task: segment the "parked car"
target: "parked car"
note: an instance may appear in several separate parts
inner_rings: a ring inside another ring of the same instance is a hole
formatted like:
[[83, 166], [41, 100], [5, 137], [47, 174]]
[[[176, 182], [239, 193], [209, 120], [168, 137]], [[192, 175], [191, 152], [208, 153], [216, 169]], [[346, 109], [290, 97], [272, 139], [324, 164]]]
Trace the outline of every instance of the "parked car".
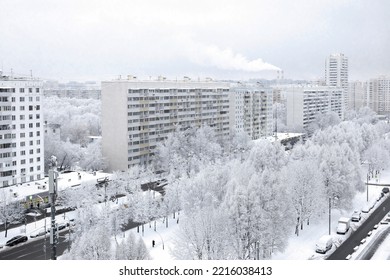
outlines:
[[351, 218], [352, 222], [359, 222], [361, 218], [361, 212], [356, 210], [353, 212], [353, 213]]
[[338, 222], [337, 231], [336, 229], [337, 234], [346, 234], [348, 231], [350, 227], [350, 218], [342, 217], [341, 217]]
[[58, 224], [57, 228], [58, 230], [62, 230], [66, 228], [69, 224], [70, 223], [62, 223]]
[[324, 235], [317, 241], [316, 246], [316, 252], [325, 254], [326, 252], [332, 248], [333, 241], [332, 236], [328, 235]]
[[366, 206], [363, 206], [362, 211], [364, 213], [369, 213], [371, 209], [372, 208], [368, 205], [364, 205]]
[[30, 234], [30, 238], [34, 238], [36, 237], [45, 235], [47, 231], [45, 231], [45, 228], [40, 228], [42, 229], [36, 230]]
[[388, 187], [384, 187], [382, 190], [382, 193], [385, 194], [389, 193], [389, 188]]
[[21, 235], [17, 235], [19, 236], [16, 236], [7, 241], [5, 245], [10, 247], [16, 245], [20, 243], [25, 242], [28, 240], [27, 236]]

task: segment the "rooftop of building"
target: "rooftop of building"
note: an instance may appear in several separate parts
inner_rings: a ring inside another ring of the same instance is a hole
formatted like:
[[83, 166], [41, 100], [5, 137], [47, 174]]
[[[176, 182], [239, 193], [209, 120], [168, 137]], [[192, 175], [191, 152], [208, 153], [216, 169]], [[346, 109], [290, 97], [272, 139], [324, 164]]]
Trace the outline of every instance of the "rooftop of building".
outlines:
[[0, 81], [40, 81], [40, 79], [32, 76], [33, 75], [27, 76], [28, 75], [14, 74], [13, 72], [9, 73], [6, 73], [1, 70], [0, 71]]
[[159, 83], [163, 82], [172, 83], [225, 83], [229, 84], [227, 82], [219, 81], [213, 79], [209, 77], [203, 78], [198, 78], [194, 79], [187, 76], [181, 77], [183, 78], [168, 79], [167, 77], [163, 76], [144, 78], [139, 78], [136, 76], [130, 75], [124, 76], [120, 75], [115, 79], [107, 81], [102, 81], [102, 83], [111, 82], [131, 82], [135, 83], [138, 82]]

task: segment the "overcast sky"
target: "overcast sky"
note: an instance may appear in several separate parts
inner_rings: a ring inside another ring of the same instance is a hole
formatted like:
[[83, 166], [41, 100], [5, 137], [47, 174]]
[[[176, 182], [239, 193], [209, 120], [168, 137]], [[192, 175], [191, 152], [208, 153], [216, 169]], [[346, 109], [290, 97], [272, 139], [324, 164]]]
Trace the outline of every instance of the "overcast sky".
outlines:
[[210, 77], [221, 79], [271, 78], [276, 76], [276, 69], [283, 69], [285, 78], [302, 79], [323, 78], [325, 58], [331, 53], [342, 52], [349, 58], [350, 80], [367, 79], [383, 74], [390, 75], [390, 1], [386, 0], [232, 0], [105, 0], [0, 0], [0, 67], [8, 73], [12, 67], [14, 73], [30, 73], [31, 68], [36, 76], [61, 80], [102, 80], [111, 79], [118, 75], [130, 74], [141, 77], [163, 75], [169, 78], [194, 77]]

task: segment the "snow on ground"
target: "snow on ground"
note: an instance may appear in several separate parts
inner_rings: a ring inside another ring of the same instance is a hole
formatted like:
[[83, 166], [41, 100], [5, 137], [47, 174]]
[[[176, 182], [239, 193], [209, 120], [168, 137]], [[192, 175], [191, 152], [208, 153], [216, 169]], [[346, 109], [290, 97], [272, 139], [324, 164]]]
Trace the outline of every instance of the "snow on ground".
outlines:
[[[335, 250], [336, 245], [326, 255], [315, 253], [315, 245], [318, 239], [323, 235], [327, 235], [329, 228], [329, 220], [328, 213], [324, 213], [323, 218], [314, 223], [314, 222], [309, 225], [304, 225], [304, 229], [297, 237], [292, 231], [287, 248], [284, 252], [274, 254], [272, 259], [277, 260], [295, 260], [322, 259]], [[143, 233], [140, 226], [138, 233], [137, 228], [129, 230], [138, 237], [142, 237], [153, 260], [174, 260], [172, 252], [174, 248], [174, 241], [178, 233], [180, 223], [177, 223], [177, 214], [175, 220], [172, 215], [169, 218], [168, 229], [165, 225], [165, 222], [161, 219], [156, 220], [156, 231], [154, 231], [154, 221], [144, 226], [144, 231]], [[336, 234], [336, 230], [338, 219], [343, 216], [350, 217], [354, 209], [361, 210], [367, 202], [367, 193], [365, 191], [356, 195], [353, 201], [353, 210], [349, 211], [343, 211], [332, 209], [331, 216], [331, 234], [334, 238], [336, 244], [340, 244], [346, 238], [351, 234], [351, 230], [345, 235]], [[369, 188], [369, 203], [375, 203], [383, 187], [370, 185]], [[390, 169], [381, 172], [380, 176], [376, 179], [371, 180], [370, 183], [390, 184]], [[28, 224], [26, 229], [27, 235], [35, 231], [44, 226], [44, 220], [34, 223]], [[9, 230], [7, 240], [13, 236], [24, 232], [25, 225]], [[362, 220], [358, 223], [351, 223], [351, 227], [355, 229], [367, 218], [369, 214], [362, 213]], [[390, 254], [386, 254], [386, 249], [383, 254], [379, 249], [376, 258], [381, 258], [383, 255], [386, 260]], [[4, 232], [0, 232], [0, 244], [5, 244]], [[353, 257], [353, 260], [364, 248], [363, 244]], [[119, 241], [130, 232], [128, 231], [117, 237]], [[390, 247], [390, 237], [384, 241], [388, 244], [387, 249]], [[75, 213], [66, 213], [68, 219], [72, 217]], [[60, 214], [57, 219], [59, 223], [63, 221]], [[368, 238], [365, 244], [369, 244], [370, 240]], [[151, 246], [154, 239], [155, 247]], [[100, 204], [97, 209], [104, 205]], [[378, 202], [375, 207], [379, 204]]]
[[[29, 235], [37, 233], [45, 228], [45, 223], [47, 230], [51, 225], [51, 218], [46, 216], [46, 219], [38, 220], [38, 221], [17, 227], [16, 228], [8, 229], [7, 237], [5, 237], [5, 233], [3, 229], [0, 233], [0, 248], [10, 239], [15, 236], [20, 235], [24, 235], [28, 236], [28, 241], [45, 238], [45, 236], [36, 237], [31, 239]], [[75, 218], [75, 211], [71, 212], [67, 212], [64, 216], [64, 214], [58, 215], [56, 217], [56, 224], [66, 223], [70, 221], [71, 219]], [[6, 250], [9, 248], [4, 246], [2, 250]], [[46, 234], [46, 238], [49, 238], [49, 234]]]
[[[80, 185], [81, 183], [84, 184], [92, 183], [96, 184], [97, 180], [112, 176], [112, 174], [100, 172], [99, 171], [94, 173], [86, 172], [80, 172], [74, 171], [67, 173], [60, 173], [58, 177], [58, 190], [61, 191], [67, 188]], [[15, 185], [3, 188], [0, 190], [8, 191], [11, 195], [11, 201], [23, 200], [28, 196], [48, 191], [48, 177], [37, 181], [20, 184]]]
[[388, 235], [386, 239], [383, 242], [371, 259], [372, 260], [390, 260], [390, 235]]
[[[174, 247], [174, 241], [177, 235], [177, 231], [179, 228], [179, 224], [177, 223], [177, 219], [181, 216], [177, 214], [175, 220], [171, 215], [168, 219], [168, 227], [163, 219], [158, 219], [156, 222], [156, 231], [154, 231], [154, 221], [149, 224], [146, 224], [144, 228], [146, 232], [142, 233], [141, 226], [138, 233], [136, 228], [131, 230], [136, 237], [141, 237], [145, 243], [146, 247], [149, 251], [151, 258], [155, 260], [166, 260], [175, 259], [172, 255], [172, 251]], [[155, 247], [152, 246], [153, 239], [155, 242]]]
[[[335, 246], [324, 255], [315, 252], [315, 244], [322, 235], [329, 235], [329, 214], [325, 213], [322, 219], [308, 226], [306, 224], [298, 237], [292, 232], [288, 245], [285, 251], [281, 253], [277, 253], [271, 258], [275, 260], [294, 260], [317, 259], [322, 259], [331, 254], [335, 250]], [[343, 211], [332, 209], [331, 216], [331, 234], [336, 244], [339, 244], [352, 233], [350, 231], [345, 235], [340, 235], [336, 233], [337, 224], [340, 217], [351, 217], [353, 210], [361, 210], [367, 203], [367, 192], [365, 191], [361, 193], [357, 193], [353, 201], [352, 211]], [[370, 180], [369, 183], [390, 184], [390, 167], [389, 169], [382, 171], [380, 175]], [[369, 185], [369, 200], [368, 204], [374, 204], [379, 196], [383, 187], [379, 186]], [[368, 217], [369, 213], [362, 213], [362, 220], [358, 223], [351, 222], [351, 227], [355, 229]], [[362, 169], [364, 176], [363, 180], [365, 180], [367, 167], [363, 165]], [[374, 209], [378, 206], [377, 202]]]

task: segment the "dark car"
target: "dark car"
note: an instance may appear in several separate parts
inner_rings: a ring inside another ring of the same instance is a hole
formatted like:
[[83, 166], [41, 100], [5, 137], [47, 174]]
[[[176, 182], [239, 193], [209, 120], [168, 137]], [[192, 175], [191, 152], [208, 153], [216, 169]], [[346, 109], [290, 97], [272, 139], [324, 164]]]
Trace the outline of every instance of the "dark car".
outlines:
[[5, 245], [8, 246], [13, 246], [23, 242], [26, 242], [28, 239], [28, 237], [23, 235], [19, 235], [17, 236], [16, 236], [7, 241]]
[[62, 223], [58, 224], [57, 228], [58, 230], [62, 230], [66, 228], [68, 225], [68, 223]]
[[382, 190], [382, 193], [385, 194], [389, 193], [389, 188], [388, 187], [384, 187]]

